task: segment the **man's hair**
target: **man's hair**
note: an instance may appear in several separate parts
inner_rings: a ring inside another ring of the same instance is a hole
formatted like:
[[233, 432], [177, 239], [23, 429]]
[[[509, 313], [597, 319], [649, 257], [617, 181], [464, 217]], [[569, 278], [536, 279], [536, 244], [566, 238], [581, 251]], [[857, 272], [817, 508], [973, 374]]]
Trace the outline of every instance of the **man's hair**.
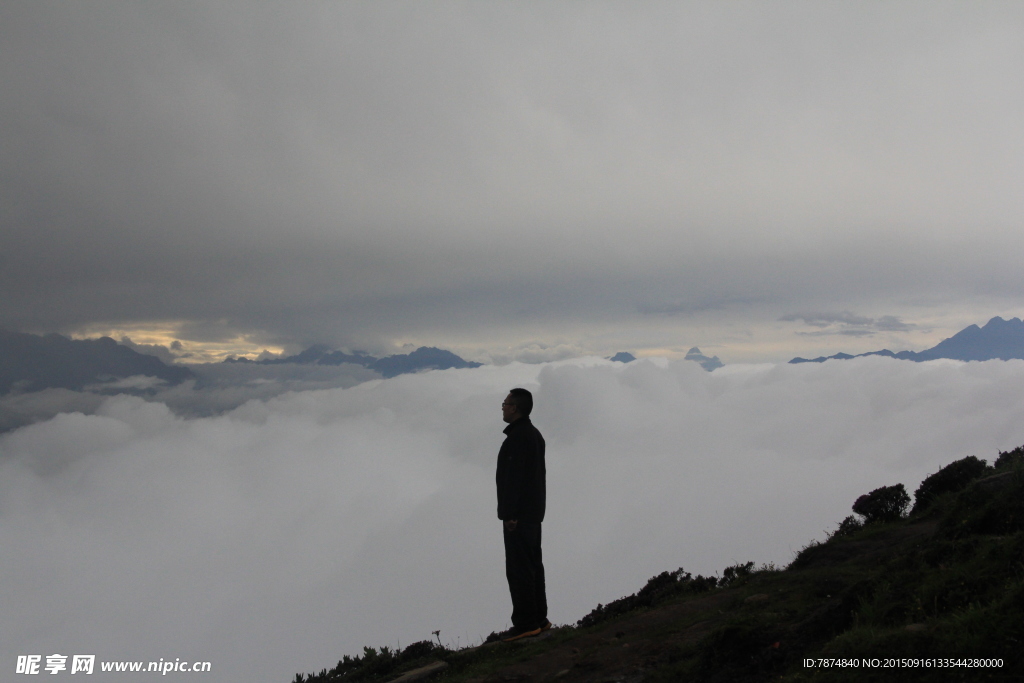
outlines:
[[533, 398], [531, 392], [523, 388], [513, 388], [509, 392], [513, 402], [516, 406], [519, 413], [525, 417], [530, 415], [533, 407]]

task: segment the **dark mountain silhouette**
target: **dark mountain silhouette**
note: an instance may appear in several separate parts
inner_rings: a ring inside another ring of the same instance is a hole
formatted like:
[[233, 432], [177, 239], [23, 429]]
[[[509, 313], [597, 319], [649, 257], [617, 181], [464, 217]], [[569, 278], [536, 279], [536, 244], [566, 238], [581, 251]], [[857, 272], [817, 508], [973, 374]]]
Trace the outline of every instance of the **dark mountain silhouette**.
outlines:
[[[691, 347], [684, 359], [699, 363], [706, 371], [711, 371], [724, 365], [717, 356], [708, 357], [701, 353], [699, 347]], [[635, 356], [627, 352], [618, 352], [608, 360], [626, 363], [636, 360]]]
[[302, 364], [339, 365], [345, 363], [351, 363], [368, 367], [379, 359], [358, 351], [353, 354], [346, 354], [322, 344], [316, 344], [295, 355], [279, 358], [272, 358], [253, 361], [249, 359], [229, 357], [225, 362], [234, 363], [251, 363], [271, 365], [282, 364]]
[[109, 337], [86, 340], [73, 340], [55, 333], [43, 336], [0, 330], [0, 395], [15, 390], [27, 392], [53, 388], [80, 390], [87, 386], [140, 375], [159, 378], [171, 384], [175, 384], [192, 377], [192, 371], [183, 367], [168, 366], [154, 356], [144, 355], [117, 343]]
[[839, 353], [832, 356], [809, 359], [795, 357], [789, 363], [823, 362], [832, 359], [844, 360], [856, 357], [879, 355], [917, 362], [942, 358], [969, 361], [1024, 359], [1024, 321], [1016, 317], [1006, 320], [996, 316], [982, 327], [971, 325], [929, 349], [920, 352], [908, 351], [893, 352], [887, 349], [854, 355]]
[[376, 358], [359, 351], [349, 354], [332, 349], [326, 345], [316, 344], [298, 354], [281, 358], [252, 361], [244, 358], [228, 358], [224, 362], [239, 363], [272, 364], [294, 363], [300, 364], [337, 365], [348, 363], [360, 365], [376, 371], [387, 378], [429, 369], [473, 368], [482, 366], [481, 363], [466, 361], [452, 352], [434, 347], [421, 347], [408, 354], [398, 354], [382, 358]]
[[702, 353], [698, 347], [691, 347], [684, 358], [698, 363], [705, 369], [710, 372], [724, 365], [717, 356], [708, 357]]
[[452, 352], [432, 347], [421, 347], [409, 354], [399, 354], [380, 359], [373, 363], [370, 368], [379, 372], [385, 377], [393, 377], [397, 375], [427, 369], [471, 368], [480, 367], [481, 363], [466, 361]]

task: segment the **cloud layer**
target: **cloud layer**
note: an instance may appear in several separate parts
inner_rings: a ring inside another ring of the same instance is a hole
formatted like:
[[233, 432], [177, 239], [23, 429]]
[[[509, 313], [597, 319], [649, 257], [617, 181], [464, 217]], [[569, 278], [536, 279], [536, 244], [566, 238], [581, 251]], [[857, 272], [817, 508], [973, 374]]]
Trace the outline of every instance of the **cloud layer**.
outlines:
[[831, 313], [823, 312], [786, 314], [778, 320], [785, 322], [793, 322], [801, 319], [806, 325], [817, 329], [811, 332], [798, 331], [797, 334], [808, 336], [842, 335], [856, 337], [873, 335], [877, 332], [905, 332], [913, 329], [917, 325], [903, 322], [896, 316], [886, 315], [876, 319], [856, 315], [846, 311], [838, 313]]
[[4, 610], [0, 611], [0, 664], [13, 667], [14, 654], [93, 653], [101, 659], [209, 659], [216, 680], [288, 680], [298, 671], [320, 670], [367, 645], [405, 645], [440, 628], [442, 641], [464, 645], [506, 625], [510, 609], [504, 578], [499, 524], [494, 517], [493, 466], [501, 435], [499, 404], [509, 386], [524, 385], [536, 391], [535, 421], [548, 440], [549, 511], [544, 530], [552, 620], [572, 622], [598, 604], [635, 590], [654, 573], [680, 566], [707, 574], [741, 561], [786, 563], [799, 548], [847, 515], [855, 497], [875, 487], [902, 482], [912, 490], [929, 472], [968, 453], [986, 457], [1024, 442], [1024, 361], [910, 363], [869, 356], [851, 361], [801, 365], [727, 366], [710, 374], [687, 361], [642, 360], [624, 365], [595, 359], [424, 373], [336, 389], [290, 393], [210, 418], [178, 419], [164, 405], [126, 396], [110, 397], [94, 415], [67, 414], [0, 436], [0, 570], [5, 582]]
[[94, 413], [106, 397], [120, 393], [132, 393], [153, 402], [163, 403], [176, 415], [186, 417], [202, 417], [216, 415], [238, 407], [251, 400], [264, 400], [291, 392], [354, 386], [362, 382], [380, 378], [380, 374], [362, 366], [346, 363], [333, 366], [288, 363], [273, 365], [230, 363], [204, 363], [189, 366], [195, 378], [173, 386], [156, 377], [137, 375], [84, 387], [84, 391], [51, 388], [40, 391], [23, 393], [13, 392], [0, 397], [0, 432], [51, 418], [62, 412]]

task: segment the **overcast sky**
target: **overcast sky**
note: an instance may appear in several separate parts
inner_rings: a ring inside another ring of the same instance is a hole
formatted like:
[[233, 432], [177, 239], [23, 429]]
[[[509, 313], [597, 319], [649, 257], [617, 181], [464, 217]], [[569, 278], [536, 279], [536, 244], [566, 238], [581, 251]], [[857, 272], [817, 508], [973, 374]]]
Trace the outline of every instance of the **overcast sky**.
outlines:
[[295, 350], [315, 342], [384, 354], [425, 343], [483, 361], [534, 360], [629, 350], [639, 355], [680, 354], [693, 345], [728, 362], [786, 360], [794, 355], [928, 347], [971, 323], [1021, 314], [1024, 195], [1024, 5], [999, 2], [718, 3], [54, 2], [27, 1], [0, 4], [0, 326], [27, 331], [127, 335], [139, 343], [181, 343], [198, 361], [236, 352]]

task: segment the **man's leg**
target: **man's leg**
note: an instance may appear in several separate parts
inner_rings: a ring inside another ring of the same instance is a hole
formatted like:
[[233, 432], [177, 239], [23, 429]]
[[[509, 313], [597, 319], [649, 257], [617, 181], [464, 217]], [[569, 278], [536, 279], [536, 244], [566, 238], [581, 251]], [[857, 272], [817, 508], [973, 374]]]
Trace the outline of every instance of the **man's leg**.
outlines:
[[539, 627], [545, 623], [547, 609], [544, 582], [544, 575], [540, 547], [540, 524], [531, 524], [520, 522], [514, 532], [504, 531], [504, 537], [506, 556], [506, 572], [513, 604], [512, 623], [516, 629], [530, 629]]
[[541, 546], [542, 526], [539, 522], [536, 526], [535, 538], [530, 538], [531, 556], [531, 563], [533, 568], [534, 586], [534, 606], [538, 626], [543, 626], [547, 621], [547, 606], [545, 578]]

